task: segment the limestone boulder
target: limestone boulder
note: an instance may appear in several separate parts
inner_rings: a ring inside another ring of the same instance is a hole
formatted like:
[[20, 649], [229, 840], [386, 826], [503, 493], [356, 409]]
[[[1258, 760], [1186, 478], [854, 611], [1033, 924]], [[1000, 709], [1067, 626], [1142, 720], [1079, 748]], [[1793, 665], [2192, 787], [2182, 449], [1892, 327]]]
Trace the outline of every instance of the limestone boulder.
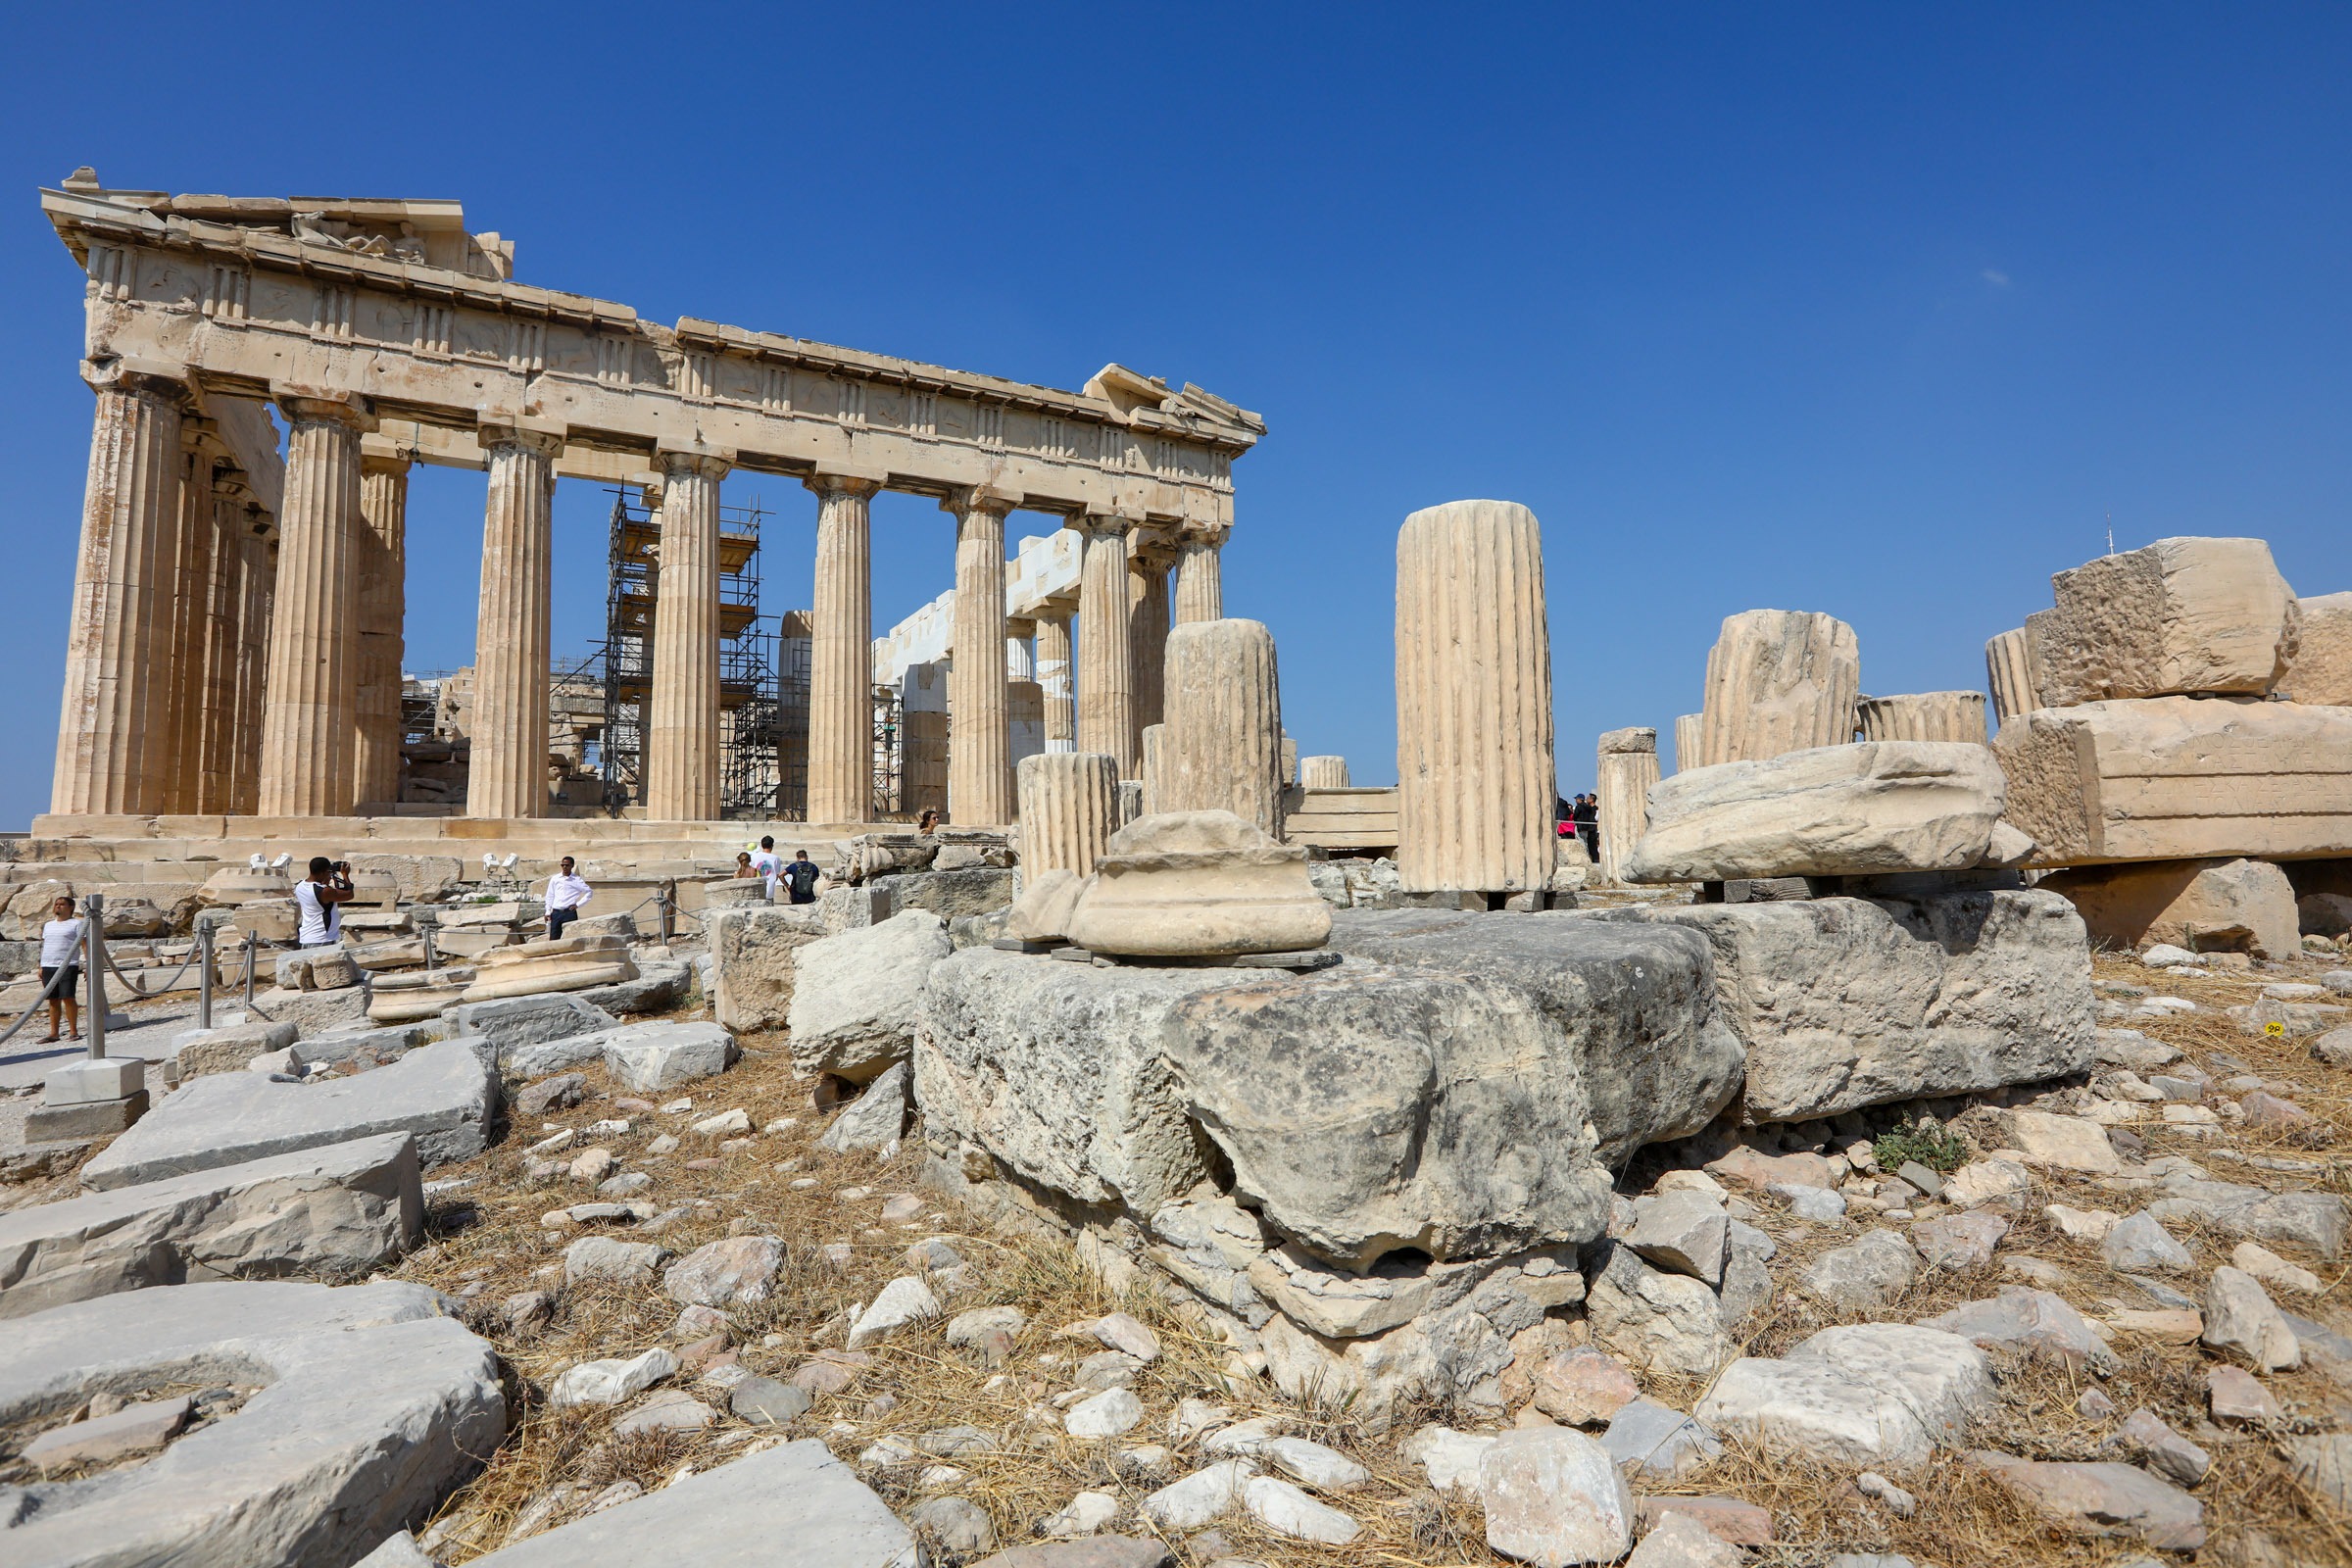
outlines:
[[957, 869], [937, 869], [924, 873], [876, 877], [870, 884], [879, 896], [887, 898], [892, 911], [927, 910], [945, 921], [984, 914], [1006, 907], [1014, 902], [1016, 875], [1009, 867], [968, 866]]
[[823, 937], [821, 919], [814, 905], [725, 908], [710, 915], [707, 928], [713, 972], [712, 1014], [719, 1024], [738, 1032], [784, 1028], [792, 1002], [799, 949]]
[[2161, 861], [2081, 867], [2057, 871], [2038, 882], [2038, 888], [2064, 895], [2082, 915], [2091, 940], [2126, 948], [2167, 943], [2196, 953], [2230, 950], [2268, 958], [2287, 958], [2299, 952], [2299, 913], [2294, 889], [2281, 867], [2266, 861], [2237, 858]]
[[1617, 1561], [1631, 1545], [1635, 1512], [1632, 1492], [1612, 1459], [1596, 1441], [1561, 1427], [1506, 1431], [1488, 1444], [1478, 1461], [1477, 1489], [1485, 1512], [1487, 1543], [1494, 1550], [1543, 1568]]
[[1607, 1263], [1591, 1283], [1586, 1311], [1596, 1342], [1622, 1358], [1650, 1371], [1670, 1376], [1707, 1378], [1732, 1355], [1733, 1345], [1722, 1324], [1716, 1295], [1702, 1280], [1646, 1266], [1631, 1246], [1613, 1247]]
[[410, 1133], [425, 1169], [481, 1153], [498, 1102], [498, 1082], [468, 1044], [453, 1041], [422, 1047], [374, 1071], [310, 1083], [279, 1083], [255, 1072], [225, 1073], [199, 1078], [170, 1096], [81, 1168], [82, 1186], [103, 1192], [389, 1133]]
[[1007, 937], [1026, 942], [1066, 941], [1070, 917], [1084, 889], [1084, 879], [1071, 869], [1056, 867], [1046, 870], [1031, 879], [1009, 911], [1004, 932]]
[[19, 1317], [64, 1303], [132, 1290], [192, 1282], [305, 1274], [353, 1278], [394, 1260], [421, 1236], [423, 1203], [415, 1141], [396, 1132], [0, 1213], [0, 1318]]
[[2352, 710], [2243, 698], [2166, 697], [2032, 710], [2004, 723], [1993, 747], [2008, 785], [2007, 819], [2035, 843], [2034, 865], [2057, 866], [2116, 861], [2352, 856], [2352, 799], [2340, 786], [2352, 763]]
[[1021, 1180], [1088, 1205], [1113, 1205], [1137, 1214], [1154, 1214], [1207, 1176], [1208, 1152], [1190, 1122], [1161, 1043], [1173, 1007], [1193, 994], [1257, 983], [1259, 972], [1225, 968], [1099, 967], [985, 948], [956, 953], [930, 970], [913, 1056], [915, 1098], [933, 1142], [980, 1150]]
[[1331, 912], [1308, 879], [1304, 847], [1278, 843], [1261, 829], [1228, 810], [1159, 812], [1140, 818], [1113, 834], [1068, 919], [1070, 940], [1096, 952], [1148, 956], [1212, 956], [1318, 949], [1330, 931]]
[[234, 1414], [187, 1433], [139, 1465], [42, 1487], [39, 1507], [16, 1513], [0, 1537], [10, 1568], [63, 1568], [167, 1560], [199, 1568], [302, 1568], [356, 1561], [435, 1509], [504, 1439], [506, 1404], [494, 1349], [446, 1314], [447, 1298], [416, 1285], [385, 1283], [339, 1288], [295, 1283], [207, 1283], [107, 1296], [14, 1319], [0, 1347], [0, 1423], [14, 1424], [73, 1407], [100, 1390], [133, 1390], [179, 1378], [260, 1385]]
[[1984, 747], [1966, 743], [1887, 741], [1819, 747], [1756, 761], [1737, 761], [1682, 771], [1650, 787], [1647, 827], [1625, 867], [1625, 877], [1638, 883], [1963, 869], [1984, 863], [2006, 799], [2003, 775]]
[[2352, 591], [2299, 599], [2299, 634], [2297, 643], [2278, 685], [2291, 701], [2308, 705], [2352, 707]]
[[297, 1029], [290, 1023], [254, 1022], [190, 1032], [173, 1054], [181, 1081], [213, 1073], [243, 1070], [254, 1057], [296, 1045]]
[[399, 904], [429, 903], [443, 899], [460, 890], [464, 879], [464, 865], [458, 858], [449, 856], [372, 854], [354, 854], [348, 858], [354, 873], [381, 873], [389, 876]]
[[740, 1055], [734, 1038], [724, 1027], [710, 1021], [682, 1023], [652, 1022], [622, 1026], [602, 1034], [602, 1059], [617, 1085], [640, 1094], [660, 1093], [723, 1072]]
[[1162, 1040], [1184, 1105], [1232, 1164], [1236, 1189], [1278, 1231], [1321, 1256], [1358, 1268], [1392, 1250], [1412, 1247], [1442, 1259], [1598, 1236], [1605, 1221], [1611, 1169], [1644, 1144], [1696, 1132], [1736, 1092], [1740, 1052], [1714, 1009], [1711, 970], [1700, 939], [1678, 929], [1600, 923], [1566, 914], [1450, 915], [1417, 911], [1339, 911], [1333, 939], [1348, 959], [1330, 969], [1196, 994], [1175, 1006]]
[[893, 1151], [905, 1134], [909, 1108], [911, 1078], [909, 1062], [896, 1062], [865, 1087], [862, 1093], [839, 1113], [818, 1140], [818, 1147], [830, 1152], [845, 1153], [860, 1151]]
[[2179, 537], [2103, 558], [2052, 576], [2055, 607], [2027, 618], [2029, 653], [2038, 704], [2046, 710], [2103, 701], [2193, 693], [2268, 693], [2283, 674], [2295, 650], [2298, 620], [2295, 598], [2277, 568], [2266, 541], [2250, 538]]
[[912, 1568], [924, 1558], [907, 1527], [819, 1441], [808, 1438], [694, 1472], [666, 1487], [472, 1559], [488, 1568], [635, 1568], [650, 1562], [674, 1562], [711, 1568]]
[[2136, 1467], [2128, 1464], [2031, 1461], [1989, 1450], [1971, 1450], [1969, 1460], [2012, 1492], [2050, 1524], [2071, 1534], [2093, 1537], [2122, 1537], [2169, 1551], [2195, 1552], [2207, 1540], [2202, 1505], [2194, 1496]]
[[1744, 1109], [1757, 1122], [1809, 1119], [1917, 1098], [1978, 1092], [2088, 1070], [2095, 1044], [2095, 1011], [2082, 922], [2065, 900], [2035, 889], [1872, 899], [1836, 898], [1779, 903], [1669, 906], [1612, 911], [1595, 919], [1686, 928], [1706, 938], [1719, 1012], [1745, 1050]]
[[785, 1255], [784, 1242], [769, 1236], [735, 1236], [712, 1242], [668, 1266], [662, 1281], [665, 1295], [682, 1305], [699, 1305], [725, 1309], [749, 1306], [766, 1299]]
[[1839, 1465], [1907, 1469], [1925, 1464], [1936, 1446], [1956, 1444], [1970, 1421], [1989, 1410], [1996, 1398], [1990, 1364], [1985, 1353], [1958, 1335], [1932, 1328], [1887, 1323], [1822, 1329], [1780, 1358], [1741, 1358], [1726, 1369], [1693, 1412], [1699, 1421], [1720, 1432], [1737, 1435], [1764, 1449]]
[[923, 986], [932, 969], [954, 951], [943, 920], [929, 910], [910, 910], [874, 924], [805, 944], [795, 952], [796, 983], [787, 1012], [795, 1066], [806, 1072], [826, 1072], [863, 1084], [909, 1055], [920, 1016]]
[[[560, 993], [507, 998], [453, 1006], [444, 1015], [448, 1035], [477, 1038], [487, 1042], [493, 1061], [504, 1066], [520, 1049], [575, 1039], [618, 1026], [617, 1018], [576, 996]], [[601, 1053], [601, 1047], [570, 1061], [543, 1057], [517, 1076], [533, 1076], [580, 1064]]]

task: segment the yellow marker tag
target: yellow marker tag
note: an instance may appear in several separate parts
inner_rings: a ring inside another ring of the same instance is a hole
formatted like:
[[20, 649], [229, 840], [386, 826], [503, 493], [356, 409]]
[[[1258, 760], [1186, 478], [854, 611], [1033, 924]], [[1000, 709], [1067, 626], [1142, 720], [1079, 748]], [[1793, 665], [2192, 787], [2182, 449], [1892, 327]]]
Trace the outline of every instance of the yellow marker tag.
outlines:
[[2265, 1024], [2265, 1034], [2274, 1037], [2282, 1036], [2285, 1031], [2283, 1022], [2278, 1021], [2271, 1021]]

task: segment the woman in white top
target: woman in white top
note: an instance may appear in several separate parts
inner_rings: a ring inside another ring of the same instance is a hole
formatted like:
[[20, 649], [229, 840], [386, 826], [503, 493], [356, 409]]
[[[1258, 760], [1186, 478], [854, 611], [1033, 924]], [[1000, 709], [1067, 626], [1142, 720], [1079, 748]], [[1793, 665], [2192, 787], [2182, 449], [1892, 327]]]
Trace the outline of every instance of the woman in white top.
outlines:
[[39, 975], [48, 1001], [50, 1028], [47, 1042], [58, 1042], [61, 1007], [73, 1040], [79, 1040], [77, 992], [82, 922], [74, 916], [74, 899], [63, 895], [52, 903], [52, 919], [42, 926]]

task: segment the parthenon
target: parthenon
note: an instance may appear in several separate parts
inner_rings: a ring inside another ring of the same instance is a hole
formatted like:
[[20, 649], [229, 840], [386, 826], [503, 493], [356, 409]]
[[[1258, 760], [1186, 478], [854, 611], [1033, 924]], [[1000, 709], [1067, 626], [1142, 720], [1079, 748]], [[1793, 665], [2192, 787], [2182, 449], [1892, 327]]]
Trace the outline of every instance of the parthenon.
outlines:
[[[885, 489], [934, 497], [955, 523], [951, 647], [991, 648], [1033, 634], [1035, 666], [1075, 668], [1073, 711], [1044, 713], [1049, 743], [1105, 754], [1137, 777], [1144, 728], [1157, 721], [1162, 649], [1170, 624], [1220, 617], [1219, 551], [1233, 524], [1232, 464], [1265, 432], [1259, 417], [1190, 383], [1178, 388], [1111, 364], [1072, 393], [688, 318], [664, 328], [621, 305], [516, 281], [513, 240], [468, 230], [460, 204], [446, 201], [243, 198], [106, 189], [86, 168], [41, 195], [43, 211], [87, 276], [83, 375], [97, 396], [51, 809], [38, 834], [137, 835], [136, 819], [171, 818], [174, 836], [267, 836], [273, 821], [390, 815], [398, 787], [407, 473], [416, 462], [488, 472], [466, 818], [511, 824], [548, 815], [552, 497], [558, 477], [636, 485], [659, 511], [661, 543], [641, 816], [648, 822], [701, 823], [718, 817], [720, 479], [741, 469], [796, 478], [817, 496], [806, 774], [808, 823], [848, 826], [869, 819], [873, 706], [868, 506]], [[947, 802], [956, 824], [1005, 825], [1014, 818], [1007, 661], [967, 656], [951, 662]], [[1049, 514], [1077, 541], [1076, 592], [1007, 601], [1006, 514]]]

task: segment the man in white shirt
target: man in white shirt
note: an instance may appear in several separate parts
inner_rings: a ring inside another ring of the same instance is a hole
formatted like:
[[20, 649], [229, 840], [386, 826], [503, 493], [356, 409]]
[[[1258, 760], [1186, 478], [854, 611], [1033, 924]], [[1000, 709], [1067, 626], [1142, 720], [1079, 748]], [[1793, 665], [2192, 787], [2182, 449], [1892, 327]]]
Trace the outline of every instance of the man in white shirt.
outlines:
[[752, 857], [752, 867], [763, 878], [766, 901], [772, 904], [776, 899], [780, 877], [785, 864], [775, 850], [773, 836], [762, 836], [760, 841], [759, 852]]
[[51, 920], [42, 926], [39, 976], [48, 1000], [50, 1031], [46, 1042], [58, 1042], [61, 1005], [73, 1040], [79, 1040], [77, 992], [83, 938], [83, 922], [74, 916], [75, 901], [68, 895], [53, 900]]
[[548, 880], [545, 896], [547, 934], [550, 939], [559, 938], [567, 926], [579, 917], [580, 907], [592, 896], [592, 888], [575, 873], [573, 857], [566, 856], [561, 859], [559, 872]]
[[340, 905], [351, 898], [354, 888], [337, 864], [322, 856], [310, 859], [308, 879], [296, 885], [295, 894], [299, 917], [296, 943], [303, 948], [332, 946], [340, 941]]

